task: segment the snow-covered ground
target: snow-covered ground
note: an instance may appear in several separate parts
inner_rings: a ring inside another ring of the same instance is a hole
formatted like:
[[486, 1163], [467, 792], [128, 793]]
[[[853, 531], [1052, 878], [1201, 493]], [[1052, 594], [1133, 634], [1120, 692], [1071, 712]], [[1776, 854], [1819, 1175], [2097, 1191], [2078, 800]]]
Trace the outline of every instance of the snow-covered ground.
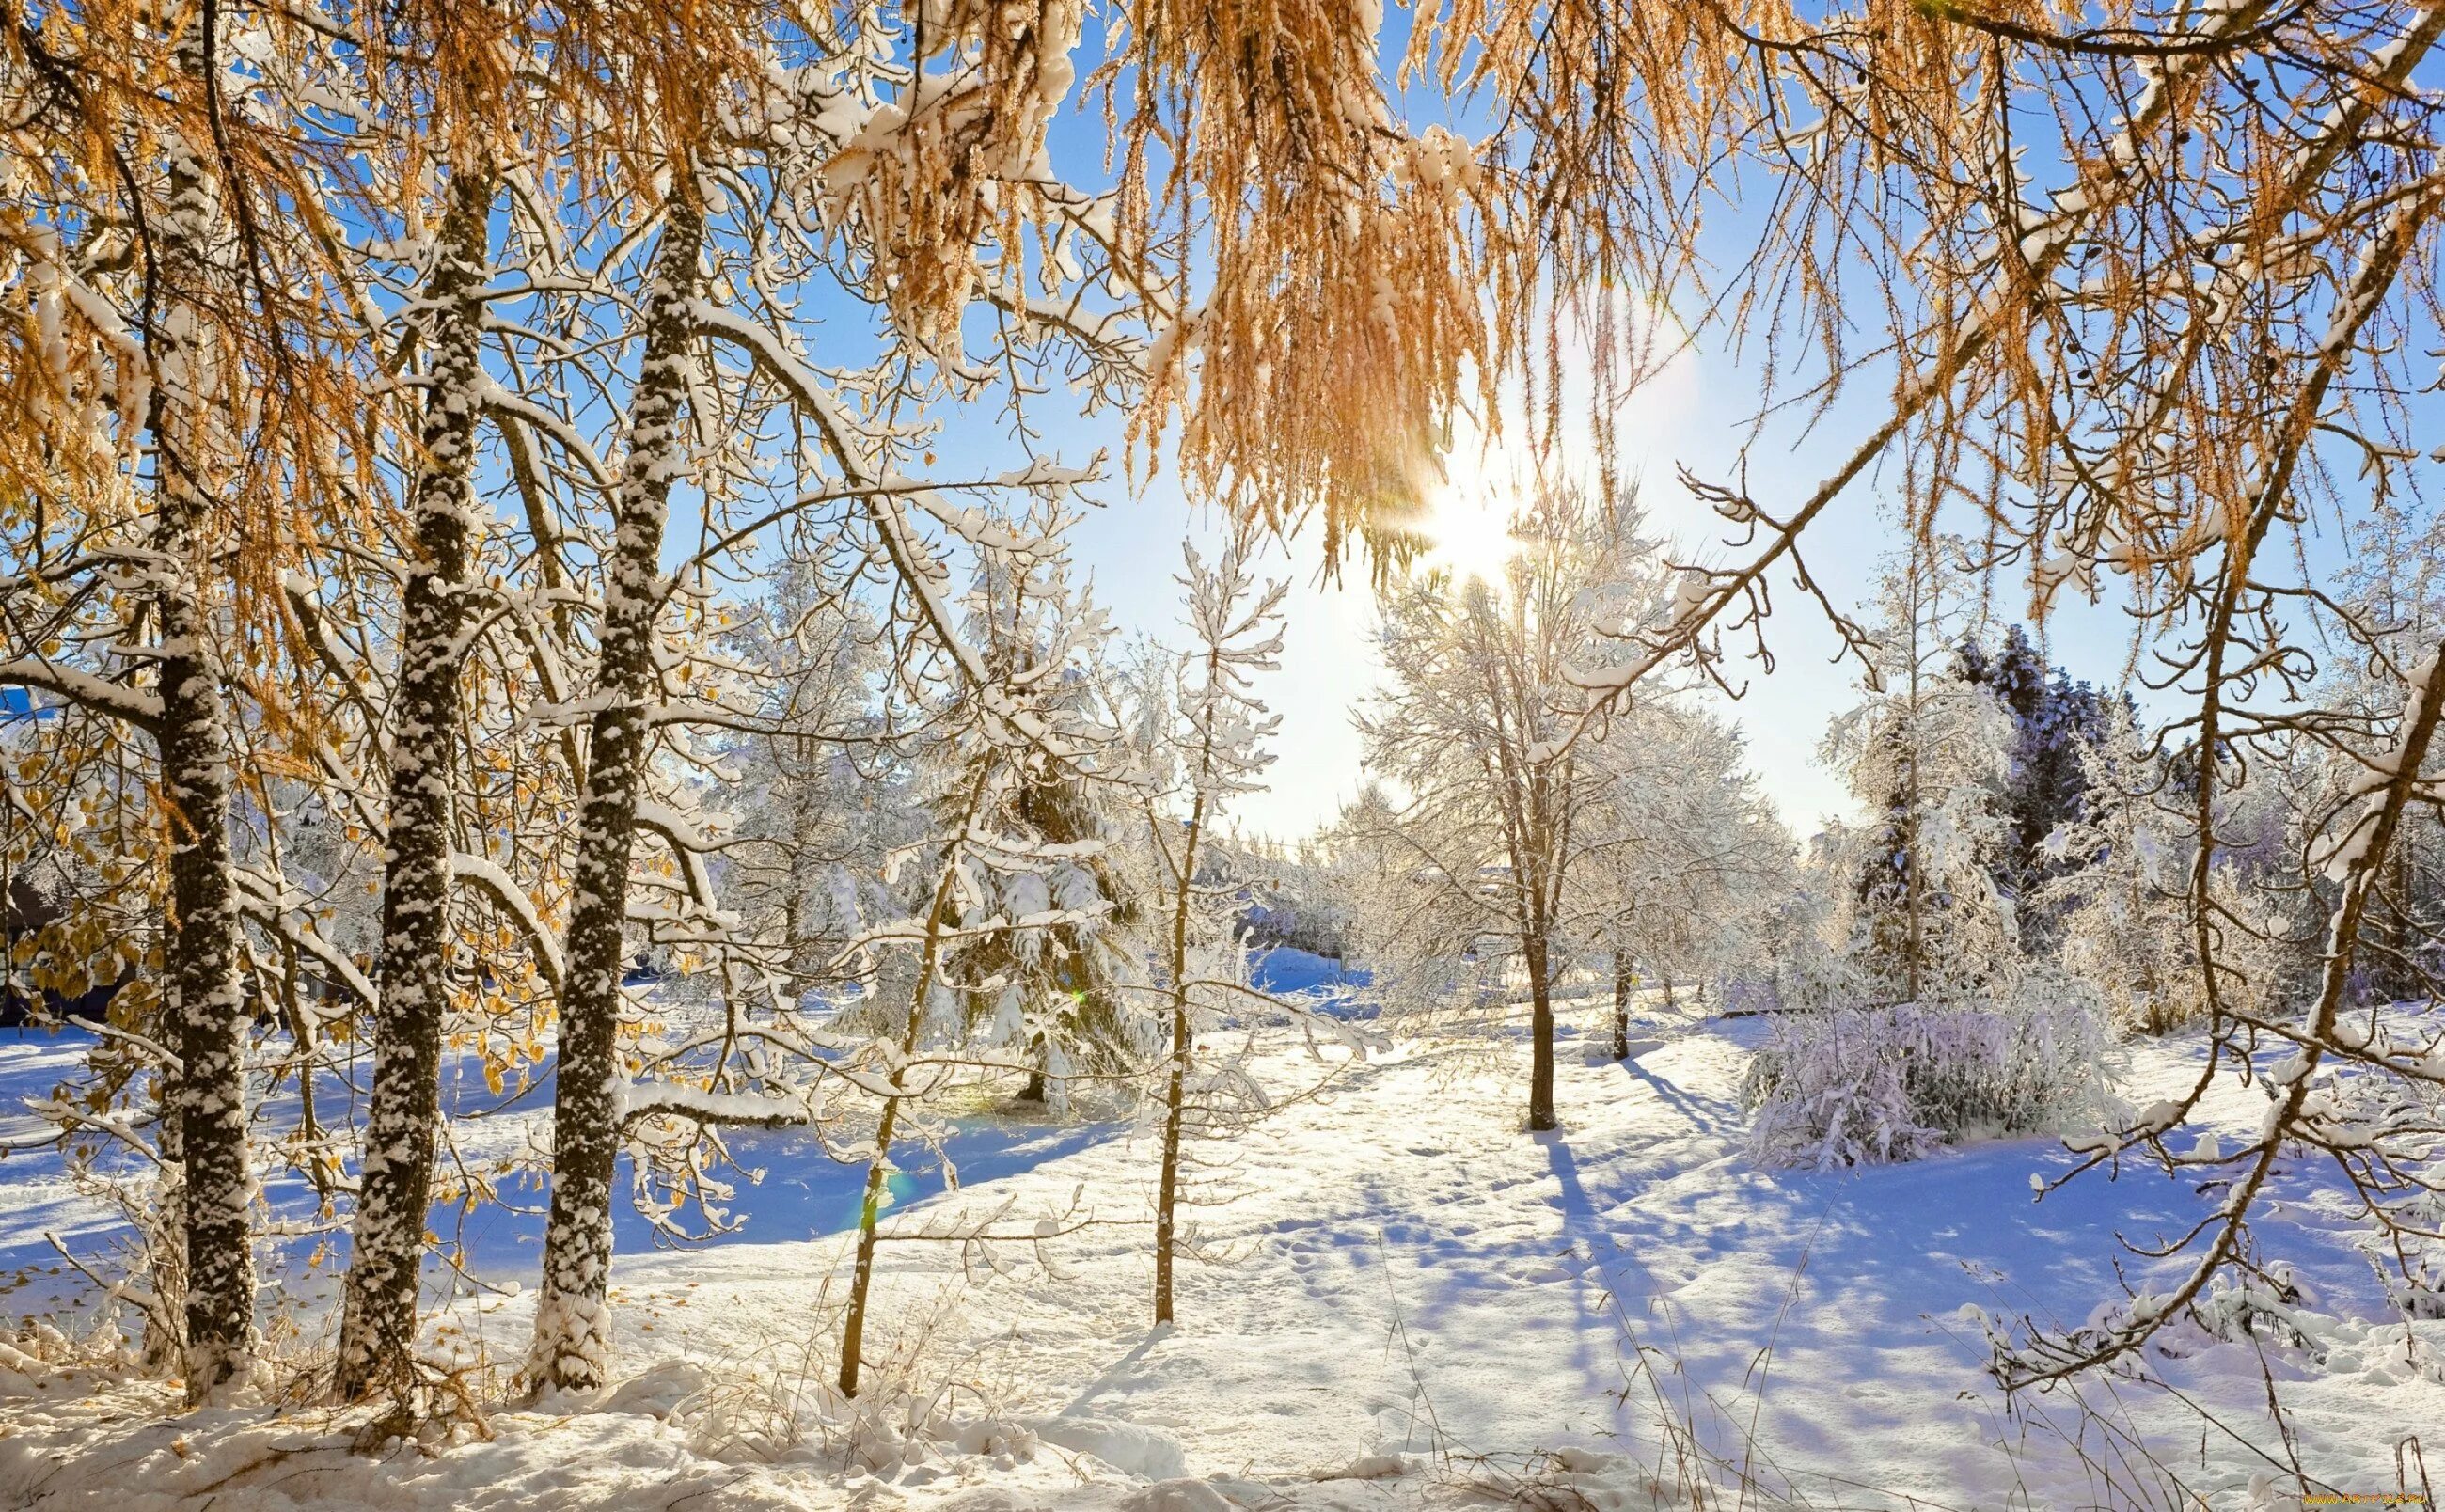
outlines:
[[[2251, 1479], [2296, 1455], [2312, 1476], [2349, 1495], [2395, 1488], [2398, 1444], [2422, 1431], [2445, 1447], [2445, 1323], [2387, 1324], [2336, 1195], [2295, 1172], [2272, 1227], [2323, 1317], [2307, 1349], [2186, 1333], [2151, 1364], [2186, 1396], [2134, 1384], [2032, 1399], [2008, 1415], [1986, 1377], [1986, 1314], [2075, 1324], [2118, 1292], [2116, 1238], [2176, 1232], [2214, 1199], [2151, 1174], [2088, 1179], [2033, 1204], [2029, 1178], [2069, 1162], [2050, 1140], [1990, 1142], [1906, 1166], [1821, 1174], [1761, 1170], [1743, 1155], [1737, 1092], [1755, 1021], [1688, 1021], [1656, 1010], [1638, 1032], [1658, 1045], [1626, 1067], [1597, 1057], [1598, 1035], [1568, 1041], [1559, 1078], [1561, 1133], [1526, 1134], [1516, 1043], [1400, 1044], [1313, 1060], [1286, 1029], [1266, 1041], [1260, 1065], [1280, 1090], [1332, 1078], [1257, 1126], [1198, 1148], [1199, 1230], [1210, 1259], [1185, 1269], [1175, 1327], [1148, 1327], [1153, 1141], [1127, 1123], [1043, 1124], [977, 1111], [958, 1126], [959, 1190], [919, 1175], [895, 1223], [945, 1231], [990, 1213], [999, 1233], [1084, 1214], [1095, 1222], [1036, 1244], [887, 1243], [880, 1288], [887, 1365], [862, 1418], [824, 1402], [855, 1176], [788, 1135], [738, 1142], [766, 1181], [740, 1193], [745, 1229], [713, 1245], [655, 1251], [627, 1230], [617, 1278], [623, 1385], [597, 1410], [495, 1411], [491, 1437], [351, 1453], [356, 1422], [244, 1408], [165, 1418], [165, 1389], [0, 1361], [0, 1506], [217, 1507], [1090, 1508], [1200, 1512], [1235, 1506], [1358, 1509], [1500, 1503], [1644, 1508], [1657, 1469], [1688, 1462], [1689, 1433], [1769, 1496], [1820, 1506], [2247, 1505]], [[0, 1260], [37, 1265], [45, 1228], [90, 1248], [107, 1221], [65, 1191], [55, 1165], [0, 1162]], [[530, 1321], [523, 1294], [461, 1302], [448, 1326], [513, 1368]], [[532, 1222], [510, 1215], [470, 1242], [471, 1268], [495, 1284], [531, 1279]], [[2194, 1045], [2133, 1046], [2115, 1078], [2137, 1100], [2185, 1075]], [[0, 1043], [5, 1087], [47, 1086], [71, 1045]], [[2255, 1121], [2256, 1092], [2234, 1090], [2215, 1109], [2235, 1129]], [[2264, 1409], [2270, 1377], [2293, 1415], [2289, 1451]], [[317, 1294], [302, 1268], [285, 1289], [311, 1328]]]

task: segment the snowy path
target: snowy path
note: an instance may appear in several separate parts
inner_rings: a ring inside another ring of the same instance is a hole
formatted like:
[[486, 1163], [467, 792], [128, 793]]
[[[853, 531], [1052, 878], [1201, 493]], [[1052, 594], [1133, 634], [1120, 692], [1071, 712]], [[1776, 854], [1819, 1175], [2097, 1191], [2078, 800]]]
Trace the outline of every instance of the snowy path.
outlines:
[[[2033, 1204], [2027, 1178], [2067, 1163], [2049, 1140], [1985, 1144], [1906, 1167], [1826, 1175], [1759, 1171], [1739, 1153], [1741, 1037], [1711, 1026], [1657, 1025], [1667, 1042], [1626, 1068], [1565, 1051], [1558, 1092], [1565, 1130], [1534, 1138], [1521, 1129], [1520, 1069], [1484, 1045], [1394, 1053], [1235, 1137], [1201, 1146], [1202, 1240], [1224, 1258], [1184, 1271], [1177, 1328], [1148, 1331], [1145, 1216], [1155, 1159], [1151, 1139], [1114, 1128], [1019, 1130], [1004, 1162], [967, 1160], [961, 1192], [909, 1204], [903, 1224], [1009, 1207], [1008, 1227], [1086, 1204], [1103, 1223], [1047, 1244], [1048, 1270], [1017, 1251], [1014, 1275], [972, 1277], [952, 1244], [887, 1244], [880, 1290], [886, 1353], [924, 1339], [908, 1379], [951, 1393], [952, 1415], [1021, 1422], [1139, 1474], [1188, 1476], [1256, 1505], [1255, 1482], [1300, 1507], [1441, 1504], [1477, 1455], [1498, 1481], [1548, 1451], [1584, 1451], [1553, 1471], [1601, 1505], [1635, 1505], [1633, 1467], [1663, 1459], [1659, 1416], [1693, 1420], [1710, 1444], [1812, 1505], [2130, 1505], [2154, 1502], [2129, 1471], [2100, 1480], [2046, 1423], [2063, 1425], [2096, 1453], [2107, 1435], [2056, 1399], [2028, 1428], [2005, 1421], [1984, 1373], [1985, 1335], [1964, 1307], [2076, 1322], [2114, 1292], [2114, 1233], [2153, 1233], [2197, 1210], [2198, 1197], [2159, 1178], [2090, 1179]], [[844, 1239], [809, 1220], [832, 1188], [831, 1170], [792, 1169], [777, 1140], [747, 1153], [773, 1174], [740, 1198], [750, 1227], [719, 1246], [626, 1255], [616, 1271], [623, 1368], [647, 1372], [632, 1402], [758, 1375], [826, 1374]], [[831, 1467], [721, 1464], [704, 1427], [609, 1415], [578, 1419], [557, 1437], [512, 1416], [520, 1447], [453, 1449], [435, 1464], [463, 1467], [433, 1484], [495, 1488], [488, 1506], [633, 1504], [607, 1484], [730, 1488], [701, 1506], [887, 1504], [982, 1508], [1161, 1505], [1130, 1477], [1081, 1462], [1105, 1486], [1084, 1492], [1058, 1455], [1013, 1467], [964, 1455], [845, 1484]], [[2368, 1269], [2326, 1234], [2310, 1199], [2290, 1236], [2324, 1310], [2344, 1316], [2321, 1366], [2276, 1356], [2310, 1471], [2346, 1490], [2391, 1486], [2395, 1440], [2445, 1422], [2434, 1359], [2406, 1366], [2398, 1328], [2372, 1331]], [[2280, 1449], [2266, 1428], [2255, 1349], [2199, 1340], [2202, 1353], [2168, 1367], [2239, 1430], [2202, 1441], [2199, 1420], [2154, 1392], [2124, 1393], [2136, 1427], [2194, 1488], [2223, 1505]], [[0, 1445], [0, 1505], [28, 1470], [21, 1456], [73, 1430], [116, 1442], [72, 1413]], [[457, 1315], [505, 1360], [524, 1345], [527, 1302], [515, 1297]], [[2134, 1094], [2182, 1073], [2184, 1050], [2146, 1046], [2122, 1079]], [[530, 1501], [536, 1456], [584, 1472], [598, 1490]], [[1376, 1454], [1412, 1451], [1408, 1481], [1314, 1480]], [[1283, 1086], [1313, 1073], [1287, 1050], [1267, 1061]], [[2219, 1110], [2236, 1125], [2252, 1111], [2245, 1094]], [[1654, 1371], [1633, 1380], [1642, 1343]]]

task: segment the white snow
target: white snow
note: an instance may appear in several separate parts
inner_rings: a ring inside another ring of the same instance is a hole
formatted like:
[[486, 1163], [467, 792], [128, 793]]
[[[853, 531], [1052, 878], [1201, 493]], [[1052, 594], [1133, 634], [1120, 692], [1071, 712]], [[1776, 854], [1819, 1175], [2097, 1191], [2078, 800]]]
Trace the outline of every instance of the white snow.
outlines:
[[[1517, 1039], [1404, 1045], [1350, 1068], [1324, 1093], [1204, 1146], [1194, 1217], [1210, 1260], [1184, 1267], [1177, 1326], [1150, 1331], [1146, 1227], [1157, 1142], [1129, 1126], [963, 1117], [952, 1140], [962, 1180], [947, 1194], [913, 1161], [895, 1221], [950, 1232], [962, 1212], [1029, 1234], [1031, 1221], [1083, 1210], [1101, 1222], [1004, 1248], [999, 1273], [956, 1242], [883, 1244], [870, 1398], [861, 1413], [825, 1396], [860, 1167], [831, 1164], [804, 1129], [737, 1134], [741, 1161], [770, 1173], [737, 1198], [746, 1230], [708, 1248], [626, 1250], [613, 1272], [614, 1387], [591, 1410], [495, 1411], [492, 1437], [350, 1453], [354, 1420], [233, 1406], [171, 1418], [163, 1387], [18, 1368], [0, 1375], [0, 1503], [150, 1512], [215, 1504], [270, 1508], [612, 1507], [1025, 1509], [1485, 1506], [1471, 1487], [1565, 1486], [1598, 1507], [1648, 1507], [1646, 1474], [1673, 1456], [1661, 1423], [1677, 1418], [1770, 1490], [1827, 1505], [2123, 1505], [2137, 1493], [2099, 1479], [2068, 1447], [2081, 1418], [2062, 1394], [2031, 1399], [2010, 1419], [1985, 1376], [1988, 1316], [2075, 1321], [2114, 1300], [2115, 1235], [2173, 1232], [2218, 1200], [2154, 1175], [2085, 1176], [2034, 1203], [2029, 1188], [2073, 1164], [2061, 1145], [2038, 1138], [1978, 1144], [1907, 1165], [1823, 1174], [1764, 1170], [1745, 1158], [1738, 1089], [1758, 1023], [1692, 1023], [1650, 1006], [1633, 1064], [1608, 1060], [1610, 993], [1564, 1005], [1586, 1036], [1559, 1059], [1560, 1133], [1525, 1134]], [[2279, 1229], [2313, 1302], [2323, 1360], [2268, 1344], [2308, 1468], [2343, 1491], [2392, 1487], [2394, 1444], [2445, 1419], [2444, 1324], [2387, 1321], [2340, 1202], [2305, 1165], [2281, 1178]], [[2107, 1421], [2140, 1435], [2189, 1489], [2223, 1506], [2268, 1468], [2259, 1345], [2183, 1327], [2150, 1363], [2236, 1430], [2215, 1433], [2162, 1392], [2127, 1385], [2087, 1395]], [[456, 1307], [448, 1345], [513, 1363], [529, 1329], [534, 1250], [496, 1233], [470, 1249], [479, 1278], [524, 1288]], [[0, 1164], [0, 1264], [32, 1261], [48, 1226], [95, 1241], [103, 1228], [19, 1155]], [[2195, 1041], [2115, 1051], [2118, 1092], [2144, 1108], [2195, 1074]], [[47, 1088], [64, 1073], [69, 1042], [0, 1042], [0, 1074], [10, 1092]], [[1287, 1086], [1315, 1080], [1295, 1030], [1272, 1030], [1258, 1069]], [[2211, 1098], [2206, 1127], [2246, 1138], [2262, 1094], [2235, 1087]], [[476, 1148], [511, 1148], [514, 1121], [489, 1127]]]

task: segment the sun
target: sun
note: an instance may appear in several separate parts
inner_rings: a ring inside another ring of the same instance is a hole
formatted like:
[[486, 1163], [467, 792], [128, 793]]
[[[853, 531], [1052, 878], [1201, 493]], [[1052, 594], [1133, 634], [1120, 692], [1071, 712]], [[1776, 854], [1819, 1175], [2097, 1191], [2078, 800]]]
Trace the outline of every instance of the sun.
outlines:
[[1471, 499], [1446, 494], [1437, 499], [1431, 512], [1419, 528], [1432, 544], [1418, 559], [1426, 569], [1448, 571], [1455, 580], [1474, 579], [1492, 585], [1501, 583], [1506, 567], [1521, 545], [1512, 533], [1510, 511], [1484, 495]]
[[1475, 580], [1499, 587], [1510, 561], [1519, 554], [1522, 543], [1513, 534], [1514, 506], [1524, 485], [1499, 448], [1489, 449], [1471, 442], [1456, 447], [1446, 458], [1446, 479], [1433, 494], [1428, 512], [1416, 528], [1431, 544], [1418, 559], [1422, 569], [1447, 570], [1455, 581]]

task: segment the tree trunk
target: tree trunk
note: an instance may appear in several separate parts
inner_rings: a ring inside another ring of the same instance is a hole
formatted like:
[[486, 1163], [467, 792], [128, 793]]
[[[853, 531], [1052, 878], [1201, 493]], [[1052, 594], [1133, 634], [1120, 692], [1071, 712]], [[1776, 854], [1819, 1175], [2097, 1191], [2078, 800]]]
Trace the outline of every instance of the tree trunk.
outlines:
[[[251, 1376], [255, 1340], [251, 1214], [254, 1196], [244, 1094], [245, 1007], [231, 838], [233, 735], [215, 626], [197, 567], [212, 502], [197, 470], [215, 448], [207, 416], [210, 400], [193, 387], [207, 372], [199, 342], [206, 319], [192, 299], [198, 289], [217, 208], [203, 167], [174, 133], [167, 157], [169, 199], [160, 238], [173, 304], [155, 335], [159, 345], [150, 427], [155, 440], [158, 498], [152, 592], [160, 638], [159, 749], [171, 853], [169, 871], [171, 919], [165, 951], [173, 1048], [180, 1060], [167, 1102], [179, 1139], [186, 1262], [184, 1368], [188, 1400], [196, 1404]], [[181, 65], [199, 74], [205, 66], [199, 33], [180, 46]]]
[[[1206, 804], [1202, 792], [1193, 802], [1185, 832], [1182, 860], [1174, 879], [1176, 889], [1167, 964], [1170, 987], [1171, 1036], [1155, 1236], [1154, 1320], [1158, 1326], [1173, 1322], [1174, 1263], [1178, 1197], [1186, 1078], [1193, 1043], [1185, 982], [1187, 940], [1196, 869], [1196, 853]], [[1211, 658], [1207, 669], [1209, 687], [1217, 674]], [[1205, 760], [1211, 764], [1211, 736], [1207, 736]]]
[[1615, 951], [1614, 958], [1613, 1039], [1613, 1056], [1616, 1061], [1628, 1060], [1630, 1054], [1629, 1025], [1630, 1021], [1630, 1001], [1633, 974], [1630, 957], [1625, 952]]
[[1530, 979], [1532, 1000], [1532, 1071], [1528, 1128], [1539, 1132], [1558, 1128], [1554, 1098], [1554, 1019], [1551, 1002], [1547, 955], [1544, 941], [1531, 938], [1524, 952]]
[[[185, 1343], [184, 1315], [187, 1267], [185, 1226], [184, 1156], [172, 1072], [165, 1066], [159, 1074], [156, 1148], [158, 1167], [154, 1190], [156, 1231], [148, 1236], [148, 1268], [155, 1307], [148, 1312], [140, 1358], [147, 1370], [163, 1373], [183, 1369]], [[175, 1005], [167, 1016], [176, 1022]]]
[[822, 786], [809, 776], [810, 760], [805, 737], [793, 738], [794, 762], [776, 741], [772, 753], [790, 804], [791, 847], [785, 870], [787, 893], [784, 906], [783, 943], [788, 999], [793, 1011], [812, 985], [821, 963], [810, 939], [805, 902], [817, 878], [813, 859], [819, 839], [816, 804], [823, 794]]
[[[896, 1096], [887, 1101], [877, 1128], [875, 1152], [870, 1162], [862, 1200], [859, 1237], [855, 1252], [849, 1301], [845, 1319], [837, 1383], [844, 1396], [855, 1398], [861, 1384], [863, 1341], [868, 1317], [881, 1209], [889, 1172], [888, 1155], [895, 1133], [900, 1101]], [[912, 1024], [922, 1021], [924, 995], [922, 989], [909, 1016]]]
[[1155, 1236], [1154, 1320], [1158, 1326], [1172, 1323], [1174, 1316], [1174, 1264], [1186, 1073], [1191, 1054], [1192, 1038], [1185, 991], [1175, 977], [1171, 1013], [1171, 1046], [1167, 1078], [1166, 1110]]
[[[251, 1210], [254, 1194], [244, 1092], [245, 997], [240, 970], [237, 903], [229, 833], [232, 795], [229, 719], [209, 613], [190, 581], [165, 585], [158, 598], [164, 645], [191, 648], [161, 656], [159, 666], [163, 718], [159, 743], [173, 849], [170, 869], [173, 912], [168, 975], [177, 982], [175, 1041], [181, 1063], [174, 1100], [183, 1153], [187, 1275], [185, 1369], [189, 1399], [199, 1403], [226, 1383], [241, 1382], [251, 1373], [254, 1342]], [[166, 577], [182, 577], [182, 561], [165, 568]]]
[[615, 507], [616, 540], [607, 567], [588, 760], [567, 935], [555, 1084], [553, 1188], [528, 1375], [536, 1390], [592, 1391], [604, 1384], [608, 1351], [607, 1300], [612, 1248], [612, 1193], [621, 1134], [617, 1048], [630, 857], [649, 732], [644, 711], [655, 691], [654, 625], [660, 604], [660, 558], [670, 484], [681, 457], [680, 412], [687, 392], [688, 304], [697, 289], [704, 225], [683, 181], [675, 187], [643, 318], [646, 348], [631, 400], [628, 448]]
[[403, 598], [397, 687], [391, 719], [391, 770], [371, 1092], [337, 1365], [336, 1390], [344, 1399], [410, 1388], [420, 1263], [435, 1153], [440, 1054], [454, 951], [449, 918], [452, 769], [471, 570], [471, 478], [481, 379], [482, 299], [494, 180], [488, 170], [457, 173], [425, 300], [437, 314], [422, 438], [426, 464], [413, 501], [419, 559], [410, 565]]
[[[860, 1388], [863, 1344], [868, 1311], [880, 1217], [890, 1167], [889, 1158], [902, 1099], [895, 1095], [886, 1101], [879, 1122], [863, 1196], [850, 1294], [845, 1317], [837, 1383], [844, 1396], [854, 1398]], [[956, 847], [945, 855], [926, 921], [925, 944], [900, 1043], [899, 1067], [893, 1076], [901, 1077], [921, 1036], [927, 1000], [939, 973], [943, 931], [951, 915], [959, 855]], [[986, 781], [980, 775], [961, 831], [972, 822]]]

